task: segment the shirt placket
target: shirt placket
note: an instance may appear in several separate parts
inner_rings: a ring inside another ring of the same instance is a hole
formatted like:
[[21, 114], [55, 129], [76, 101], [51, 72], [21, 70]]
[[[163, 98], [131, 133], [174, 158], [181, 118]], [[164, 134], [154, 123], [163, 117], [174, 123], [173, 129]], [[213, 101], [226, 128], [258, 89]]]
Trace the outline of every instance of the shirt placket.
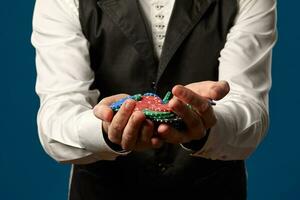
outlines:
[[162, 50], [165, 38], [168, 21], [168, 11], [167, 7], [168, 1], [166, 0], [153, 0], [151, 6], [152, 27], [152, 33], [154, 42], [155, 50], [158, 56], [160, 57]]

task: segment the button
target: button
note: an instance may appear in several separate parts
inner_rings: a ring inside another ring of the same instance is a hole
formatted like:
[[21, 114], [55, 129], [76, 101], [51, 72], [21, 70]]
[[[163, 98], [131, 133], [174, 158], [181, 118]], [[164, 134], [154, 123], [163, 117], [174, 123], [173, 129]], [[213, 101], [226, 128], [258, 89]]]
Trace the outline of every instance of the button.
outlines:
[[158, 29], [163, 30], [165, 27], [165, 25], [163, 24], [157, 24], [154, 26]]
[[158, 163], [158, 165], [157, 165], [161, 173], [165, 172], [170, 166], [168, 164]]
[[165, 35], [163, 34], [157, 34], [156, 37], [157, 38], [161, 40], [165, 38]]
[[155, 8], [158, 10], [160, 10], [165, 7], [162, 5], [157, 5], [159, 4], [155, 5]]
[[157, 14], [159, 15], [155, 15], [155, 17], [161, 20], [164, 19], [165, 16], [163, 15]]

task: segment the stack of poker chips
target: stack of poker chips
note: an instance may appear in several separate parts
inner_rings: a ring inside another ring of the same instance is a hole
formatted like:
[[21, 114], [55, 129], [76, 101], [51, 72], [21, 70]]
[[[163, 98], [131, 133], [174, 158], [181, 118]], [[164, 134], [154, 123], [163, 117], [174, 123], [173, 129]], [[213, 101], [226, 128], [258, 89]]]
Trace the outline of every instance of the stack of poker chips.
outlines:
[[132, 99], [136, 101], [136, 105], [134, 109], [136, 111], [142, 111], [146, 117], [147, 118], [156, 123], [164, 123], [173, 125], [175, 128], [179, 128], [183, 126], [183, 124], [182, 119], [178, 116], [168, 107], [168, 103], [171, 97], [171, 92], [167, 92], [167, 93], [163, 99], [162, 99], [157, 95], [153, 93], [138, 94], [130, 96], [128, 96], [116, 102], [115, 102], [110, 106], [113, 111], [117, 112], [125, 101], [129, 99]]

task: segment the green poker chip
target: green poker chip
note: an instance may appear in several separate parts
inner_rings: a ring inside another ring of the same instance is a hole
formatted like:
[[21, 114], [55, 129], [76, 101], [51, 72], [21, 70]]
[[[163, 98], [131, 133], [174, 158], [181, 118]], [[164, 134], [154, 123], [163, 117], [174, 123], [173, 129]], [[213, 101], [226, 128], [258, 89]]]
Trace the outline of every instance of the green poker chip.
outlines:
[[165, 112], [153, 111], [145, 109], [146, 110], [143, 110], [144, 113], [146, 117], [148, 117], [152, 119], [168, 119], [176, 116], [175, 115], [175, 114], [171, 112]]
[[142, 98], [142, 94], [138, 94], [131, 96], [131, 100], [132, 99], [136, 101], [140, 101]]

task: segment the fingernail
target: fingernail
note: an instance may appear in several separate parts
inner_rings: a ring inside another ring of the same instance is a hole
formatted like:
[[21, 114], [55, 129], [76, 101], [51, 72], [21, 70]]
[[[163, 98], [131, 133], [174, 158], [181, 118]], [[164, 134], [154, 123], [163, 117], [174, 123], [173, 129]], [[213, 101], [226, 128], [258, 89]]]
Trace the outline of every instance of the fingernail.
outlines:
[[178, 100], [176, 98], [172, 98], [169, 102], [169, 107], [173, 109], [176, 108], [177, 102]]
[[168, 105], [169, 107], [173, 107], [174, 103], [174, 98], [173, 98], [169, 101]]
[[132, 110], [134, 107], [134, 103], [130, 101], [126, 101], [128, 102], [125, 102], [125, 108], [128, 110]]

